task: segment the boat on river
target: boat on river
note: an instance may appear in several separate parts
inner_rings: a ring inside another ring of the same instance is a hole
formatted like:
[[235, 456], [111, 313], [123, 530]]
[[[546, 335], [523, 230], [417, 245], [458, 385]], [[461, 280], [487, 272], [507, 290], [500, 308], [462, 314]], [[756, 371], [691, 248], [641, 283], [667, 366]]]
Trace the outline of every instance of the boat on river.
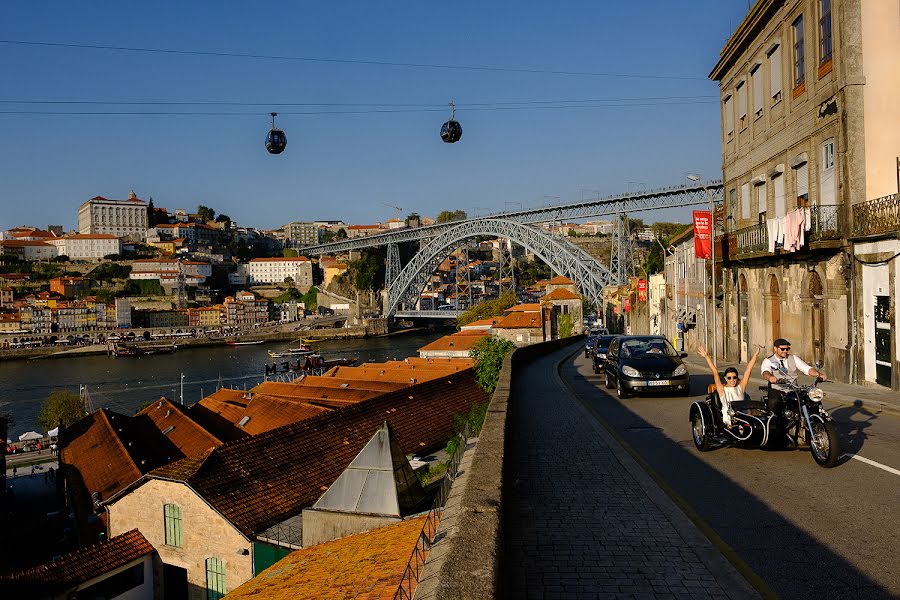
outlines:
[[308, 356], [315, 352], [309, 345], [303, 344], [296, 348], [289, 348], [283, 351], [275, 351], [269, 350], [268, 355], [272, 358], [287, 358]]
[[130, 357], [173, 353], [177, 347], [174, 343], [165, 345], [155, 344], [115, 343], [112, 350], [113, 355], [117, 357], [121, 356]]
[[225, 343], [230, 346], [241, 346], [256, 345], [263, 344], [265, 340], [248, 340], [244, 341], [238, 340], [226, 340]]

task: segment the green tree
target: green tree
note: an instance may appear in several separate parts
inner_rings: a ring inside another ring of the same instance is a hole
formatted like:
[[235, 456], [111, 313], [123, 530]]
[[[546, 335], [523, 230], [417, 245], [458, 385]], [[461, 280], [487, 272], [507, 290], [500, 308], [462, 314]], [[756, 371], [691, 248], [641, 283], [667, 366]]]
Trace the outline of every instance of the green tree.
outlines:
[[68, 390], [54, 390], [44, 402], [38, 416], [38, 421], [45, 430], [52, 429], [62, 422], [65, 427], [69, 427], [86, 415], [80, 396]]
[[203, 205], [199, 205], [197, 211], [199, 218], [205, 221], [213, 221], [215, 218], [215, 211], [211, 208]]
[[347, 239], [348, 235], [345, 229], [343, 228], [339, 228], [335, 234], [334, 239], [340, 240]]
[[587, 297], [583, 296], [581, 297], [582, 303], [582, 315], [586, 316], [590, 314], [596, 314], [596, 305], [590, 300]]
[[560, 338], [567, 338], [572, 336], [574, 330], [575, 320], [574, 315], [570, 313], [566, 313], [558, 315], [558, 329]]
[[457, 318], [457, 326], [461, 327], [472, 322], [502, 315], [504, 311], [517, 304], [515, 295], [511, 290], [507, 290], [497, 298], [480, 302], [466, 311]]
[[290, 248], [284, 248], [282, 251], [282, 255], [287, 258], [292, 257], [297, 257], [300, 255], [299, 254], [298, 250]]
[[463, 220], [467, 218], [467, 213], [462, 210], [445, 211], [447, 210], [441, 212], [438, 216], [436, 220], [437, 223], [443, 223], [460, 220]]
[[224, 222], [222, 223], [228, 222], [228, 223], [232, 222], [232, 220], [228, 215], [224, 214], [219, 214], [215, 219], [216, 222]]
[[505, 356], [516, 347], [508, 340], [491, 336], [486, 336], [474, 345], [470, 351], [470, 356], [475, 362], [474, 368], [478, 384], [485, 392], [492, 394], [496, 387], [502, 367]]
[[383, 262], [375, 253], [364, 252], [360, 259], [350, 262], [348, 266], [348, 274], [355, 287], [360, 290], [370, 290], [374, 291], [380, 288], [383, 281]]
[[335, 235], [331, 232], [327, 230], [326, 230], [322, 232], [322, 243], [329, 243], [333, 241], [334, 241]]
[[285, 285], [293, 287], [295, 282], [293, 278], [289, 276], [288, 276], [284, 278], [283, 282]]

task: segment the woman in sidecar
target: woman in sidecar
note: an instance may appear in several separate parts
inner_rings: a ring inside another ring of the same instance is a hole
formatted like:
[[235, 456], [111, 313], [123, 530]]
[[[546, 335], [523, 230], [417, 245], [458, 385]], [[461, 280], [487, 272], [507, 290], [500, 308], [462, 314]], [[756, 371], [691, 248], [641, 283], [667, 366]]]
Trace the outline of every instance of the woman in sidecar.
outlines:
[[772, 429], [773, 414], [764, 408], [764, 404], [750, 402], [744, 391], [749, 382], [751, 373], [760, 351], [759, 347], [751, 358], [739, 382], [737, 369], [730, 367], [725, 370], [723, 382], [716, 366], [708, 355], [705, 348], [700, 346], [697, 353], [706, 360], [714, 381], [705, 400], [692, 403], [690, 413], [693, 440], [697, 448], [702, 451], [710, 449], [713, 444], [759, 447], [765, 446], [769, 439], [769, 434]]

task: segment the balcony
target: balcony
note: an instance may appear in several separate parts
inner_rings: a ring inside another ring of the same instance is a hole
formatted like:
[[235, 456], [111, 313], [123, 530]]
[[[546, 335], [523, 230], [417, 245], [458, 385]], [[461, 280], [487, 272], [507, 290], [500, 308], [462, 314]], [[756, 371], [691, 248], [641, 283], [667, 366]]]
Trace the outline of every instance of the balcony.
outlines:
[[857, 204], [852, 207], [853, 213], [853, 237], [863, 237], [879, 235], [893, 232], [900, 231], [900, 194], [896, 193], [870, 201]]
[[[769, 252], [767, 223], [762, 223], [731, 232], [717, 238], [716, 249], [724, 258], [725, 263], [737, 259], [743, 259], [789, 253], [783, 251], [781, 245], [776, 245], [774, 254]], [[810, 220], [805, 238], [806, 244], [802, 251], [839, 246], [845, 230], [844, 218], [840, 205], [815, 205], [808, 208]]]

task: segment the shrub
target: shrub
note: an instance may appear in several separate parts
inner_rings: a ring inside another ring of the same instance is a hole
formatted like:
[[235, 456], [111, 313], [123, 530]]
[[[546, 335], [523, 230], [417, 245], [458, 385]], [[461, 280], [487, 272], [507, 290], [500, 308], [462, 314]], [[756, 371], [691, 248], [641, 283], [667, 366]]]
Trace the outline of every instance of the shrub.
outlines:
[[475, 361], [474, 369], [479, 386], [488, 394], [492, 394], [498, 381], [504, 358], [515, 346], [511, 341], [491, 336], [486, 336], [475, 344], [470, 351], [470, 355]]

